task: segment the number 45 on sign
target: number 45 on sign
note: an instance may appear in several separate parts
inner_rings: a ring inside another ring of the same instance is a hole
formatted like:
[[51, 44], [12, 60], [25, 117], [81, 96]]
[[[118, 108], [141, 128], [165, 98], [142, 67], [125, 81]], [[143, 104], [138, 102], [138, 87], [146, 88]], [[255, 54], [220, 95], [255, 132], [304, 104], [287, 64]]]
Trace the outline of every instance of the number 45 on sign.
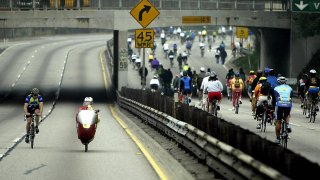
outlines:
[[135, 30], [135, 47], [138, 48], [153, 48], [154, 46], [154, 33], [153, 29], [139, 29]]

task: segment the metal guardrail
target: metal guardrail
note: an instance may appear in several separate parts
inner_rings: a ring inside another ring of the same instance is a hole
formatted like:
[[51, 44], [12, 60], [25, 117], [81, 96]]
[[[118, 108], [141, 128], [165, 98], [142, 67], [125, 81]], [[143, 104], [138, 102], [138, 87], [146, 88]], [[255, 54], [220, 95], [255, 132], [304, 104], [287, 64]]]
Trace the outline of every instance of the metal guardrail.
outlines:
[[219, 172], [228, 179], [266, 179], [264, 178], [273, 179], [290, 179], [276, 170], [256, 160], [249, 155], [224, 143], [191, 125], [176, 119], [164, 113], [152, 108], [139, 103], [130, 99], [124, 97], [117, 93], [118, 103], [121, 107], [126, 109], [132, 112], [148, 123], [160, 130], [170, 137], [174, 139], [183, 146], [195, 154], [200, 159], [204, 160], [207, 165]]
[[[149, 0], [157, 9], [162, 10], [239, 10], [262, 11], [278, 11], [280, 10], [287, 11], [282, 9], [282, 5], [281, 0]], [[108, 9], [119, 9], [130, 10], [138, 4], [140, 0], [0, 0], [0, 10], [18, 10], [25, 9], [23, 10], [32, 9], [50, 10], [65, 9], [95, 9], [99, 10]], [[286, 1], [289, 3], [291, 1]]]

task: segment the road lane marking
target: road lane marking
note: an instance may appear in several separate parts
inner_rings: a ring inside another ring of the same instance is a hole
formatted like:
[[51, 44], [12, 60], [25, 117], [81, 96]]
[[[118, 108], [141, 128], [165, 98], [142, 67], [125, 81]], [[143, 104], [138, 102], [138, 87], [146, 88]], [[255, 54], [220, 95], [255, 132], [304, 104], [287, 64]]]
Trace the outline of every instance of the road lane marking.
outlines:
[[[114, 118], [121, 126], [129, 136], [132, 139], [142, 152], [151, 165], [158, 175], [162, 180], [166, 180], [168, 179], [167, 177], [160, 166], [159, 166], [155, 160], [149, 152], [140, 141], [137, 137], [133, 135], [125, 122], [120, 118], [116, 112], [115, 107], [114, 109], [113, 105], [109, 105], [109, 108]], [[103, 50], [100, 51], [100, 55], [99, 57], [102, 69], [103, 76], [105, 88], [107, 89], [108, 85], [108, 83], [106, 73], [102, 56]]]

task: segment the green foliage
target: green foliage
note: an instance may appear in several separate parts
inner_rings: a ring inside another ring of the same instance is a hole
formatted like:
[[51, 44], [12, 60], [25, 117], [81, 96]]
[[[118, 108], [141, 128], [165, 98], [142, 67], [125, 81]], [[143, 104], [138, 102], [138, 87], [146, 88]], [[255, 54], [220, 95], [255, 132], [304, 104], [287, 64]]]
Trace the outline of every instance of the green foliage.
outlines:
[[[257, 70], [259, 66], [260, 55], [258, 51], [254, 51], [253, 54], [244, 56], [237, 59], [233, 61], [233, 65], [235, 65], [237, 67], [241, 67], [243, 68], [245, 73], [247, 73], [251, 70]], [[250, 66], [249, 63], [249, 58], [250, 60]]]
[[302, 13], [296, 18], [295, 18], [299, 27], [299, 32], [302, 37], [311, 37], [320, 34], [320, 18], [319, 14], [315, 13]]

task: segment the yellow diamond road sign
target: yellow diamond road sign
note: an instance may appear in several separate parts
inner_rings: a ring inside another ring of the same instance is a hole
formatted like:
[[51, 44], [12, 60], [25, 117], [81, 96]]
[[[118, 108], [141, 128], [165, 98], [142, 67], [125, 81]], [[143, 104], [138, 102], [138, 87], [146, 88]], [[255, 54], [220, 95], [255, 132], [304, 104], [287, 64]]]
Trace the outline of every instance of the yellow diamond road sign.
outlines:
[[145, 28], [161, 13], [148, 1], [150, 0], [141, 0], [139, 4], [130, 11], [130, 13], [137, 21], [143, 28]]

